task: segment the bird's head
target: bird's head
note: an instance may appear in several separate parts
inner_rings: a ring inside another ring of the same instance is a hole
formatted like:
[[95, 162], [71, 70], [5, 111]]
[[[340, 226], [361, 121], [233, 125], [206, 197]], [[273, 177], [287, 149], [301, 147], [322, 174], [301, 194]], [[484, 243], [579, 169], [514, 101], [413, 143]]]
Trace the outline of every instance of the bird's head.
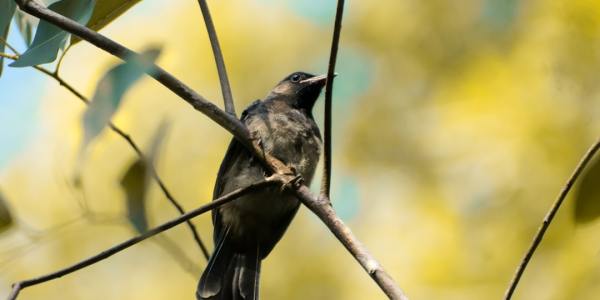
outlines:
[[305, 72], [294, 72], [286, 77], [276, 85], [268, 97], [282, 99], [287, 102], [293, 107], [300, 109], [304, 109], [308, 112], [312, 111], [312, 109], [323, 87], [325, 86], [327, 79], [327, 75], [320, 75], [316, 76]]

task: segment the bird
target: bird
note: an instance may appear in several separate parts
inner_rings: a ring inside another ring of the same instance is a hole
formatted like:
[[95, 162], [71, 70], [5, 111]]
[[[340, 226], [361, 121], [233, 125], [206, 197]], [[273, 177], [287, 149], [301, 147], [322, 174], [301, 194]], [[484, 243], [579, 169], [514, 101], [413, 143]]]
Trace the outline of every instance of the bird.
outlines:
[[[247, 194], [212, 211], [214, 250], [199, 281], [196, 292], [196, 300], [257, 300], [259, 296], [259, 279], [262, 260], [266, 258], [283, 235], [298, 210], [300, 203], [293, 193], [278, 186], [272, 186]], [[322, 141], [320, 132], [312, 113], [313, 107], [327, 81], [327, 75], [317, 76], [303, 72], [294, 72], [279, 82], [263, 100], [256, 100], [244, 110], [240, 119], [248, 129], [252, 137], [264, 151], [283, 162], [308, 185], [312, 181], [320, 156]], [[234, 138], [229, 145], [218, 172], [213, 193], [214, 200], [232, 191], [262, 181], [271, 174], [241, 143]]]

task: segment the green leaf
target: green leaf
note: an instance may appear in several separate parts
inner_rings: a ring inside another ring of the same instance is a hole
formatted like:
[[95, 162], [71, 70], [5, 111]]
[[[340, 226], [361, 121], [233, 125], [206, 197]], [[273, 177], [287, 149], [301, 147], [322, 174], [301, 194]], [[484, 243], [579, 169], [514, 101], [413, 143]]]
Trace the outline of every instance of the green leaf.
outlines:
[[125, 191], [126, 195], [126, 200], [127, 218], [137, 232], [142, 233], [148, 230], [148, 224], [146, 212], [146, 206], [145, 204], [147, 188], [147, 167], [144, 161], [139, 159], [133, 162], [126, 172], [121, 181], [121, 185]]
[[147, 153], [148, 161], [154, 164], [156, 160], [160, 153], [160, 148], [163, 143], [166, 136], [167, 131], [169, 127], [169, 123], [167, 121], [163, 120], [160, 124], [158, 128], [155, 132], [152, 139], [149, 149]]
[[[22, 54], [18, 60], [9, 65], [12, 67], [27, 67], [51, 62], [56, 59], [59, 50], [65, 46], [68, 41], [69, 34], [61, 29], [41, 19], [32, 43], [26, 52]], [[90, 18], [95, 4], [95, 0], [64, 0], [51, 4], [48, 8], [81, 24], [85, 24]]]
[[[16, 6], [15, 1], [13, 0], [0, 0], [0, 36], [3, 40], [0, 40], [0, 52], [4, 52], [5, 46], [5, 42], [7, 38], [10, 25]], [[3, 57], [0, 57], [0, 77], [3, 69]]]
[[28, 48], [31, 44], [33, 35], [33, 28], [35, 27], [34, 18], [27, 14], [22, 11], [17, 7], [17, 9], [14, 18], [18, 28]]
[[104, 129], [118, 108], [126, 91], [145, 73], [151, 69], [160, 52], [160, 49], [151, 49], [142, 53], [139, 57], [133, 58], [127, 62], [118, 65], [107, 72], [98, 83], [95, 93], [83, 116], [84, 136], [82, 147], [82, 151], [86, 148], [89, 143]]
[[8, 229], [9, 229], [13, 222], [13, 219], [7, 204], [1, 193], [0, 195], [0, 234]]
[[154, 134], [151, 143], [147, 161], [143, 161], [142, 159], [138, 159], [132, 163], [121, 180], [121, 185], [125, 191], [126, 197], [127, 216], [129, 221], [137, 232], [142, 233], [148, 230], [148, 223], [146, 210], [147, 192], [150, 182], [151, 174], [147, 164], [152, 163], [157, 159], [160, 147], [164, 140], [168, 127], [168, 123], [163, 121]]
[[575, 204], [574, 215], [576, 222], [583, 223], [588, 223], [600, 217], [600, 159], [596, 158], [588, 167], [587, 171], [583, 174], [579, 184], [579, 186], [575, 195]]
[[[121, 15], [134, 5], [141, 1], [139, 0], [103, 0], [98, 3], [95, 8], [92, 16], [88, 23], [87, 22], [87, 27], [95, 31], [98, 31]], [[73, 37], [72, 44], [74, 45], [81, 40], [77, 37]]]

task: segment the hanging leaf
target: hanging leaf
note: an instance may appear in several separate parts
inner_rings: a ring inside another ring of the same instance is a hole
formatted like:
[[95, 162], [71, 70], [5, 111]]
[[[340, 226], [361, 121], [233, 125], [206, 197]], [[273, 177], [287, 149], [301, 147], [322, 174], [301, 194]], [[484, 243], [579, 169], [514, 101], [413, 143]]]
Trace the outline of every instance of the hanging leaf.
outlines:
[[600, 217], [600, 159], [596, 158], [582, 176], [575, 197], [575, 204], [574, 215], [576, 222], [583, 223], [588, 223]]
[[[14, 0], [0, 0], [0, 36], [3, 40], [0, 40], [0, 52], [4, 52], [5, 46], [5, 42], [7, 39], [9, 29], [11, 20], [15, 11], [16, 5]], [[3, 69], [3, 57], [0, 57], [0, 77]]]
[[9, 229], [13, 222], [13, 219], [7, 204], [1, 193], [0, 195], [0, 234], [8, 229]]
[[126, 91], [145, 73], [149, 71], [161, 51], [158, 49], [151, 49], [142, 53], [140, 57], [134, 58], [127, 62], [118, 65], [107, 72], [98, 83], [95, 93], [83, 117], [84, 137], [81, 151], [83, 151], [87, 146], [106, 126], [118, 108]]
[[147, 188], [147, 166], [142, 160], [138, 159], [130, 166], [121, 181], [121, 185], [125, 191], [126, 195], [126, 200], [127, 218], [137, 232], [142, 233], [148, 230], [148, 223], [146, 213], [146, 206], [145, 204]]
[[[58, 51], [66, 45], [68, 41], [69, 34], [61, 29], [41, 19], [34, 38], [27, 51], [21, 55], [19, 59], [9, 65], [12, 67], [25, 67], [48, 63], [54, 61], [58, 55]], [[56, 12], [81, 24], [85, 24], [90, 18], [95, 4], [95, 0], [64, 0], [51, 4], [48, 8]]]
[[160, 153], [161, 146], [164, 142], [168, 128], [169, 128], [169, 123], [165, 120], [163, 120], [154, 134], [149, 148], [147, 157], [149, 162], [154, 164]]
[[28, 48], [31, 44], [33, 35], [33, 29], [35, 26], [35, 19], [31, 16], [27, 14], [22, 11], [17, 7], [14, 18], [18, 28]]
[[[134, 5], [141, 1], [139, 0], [104, 0], [98, 2], [94, 10], [93, 14], [91, 18], [87, 23], [87, 27], [95, 31], [98, 31], [121, 15]], [[81, 40], [77, 37], [73, 37], [72, 44], [74, 45]]]
[[121, 185], [125, 191], [126, 195], [127, 216], [129, 221], [137, 232], [142, 233], [148, 229], [148, 224], [146, 211], [147, 193], [151, 178], [150, 170], [147, 164], [156, 160], [160, 147], [164, 140], [168, 127], [168, 123], [163, 121], [154, 134], [151, 142], [147, 163], [138, 158], [128, 169], [121, 181]]

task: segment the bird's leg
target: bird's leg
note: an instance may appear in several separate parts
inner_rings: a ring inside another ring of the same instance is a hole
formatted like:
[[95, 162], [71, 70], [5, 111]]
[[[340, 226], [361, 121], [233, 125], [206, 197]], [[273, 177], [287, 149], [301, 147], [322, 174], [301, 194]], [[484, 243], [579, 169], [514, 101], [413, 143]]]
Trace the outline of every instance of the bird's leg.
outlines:
[[267, 177], [267, 181], [276, 181], [281, 183], [281, 192], [288, 189], [296, 188], [303, 184], [304, 180], [302, 176], [297, 173], [296, 169], [292, 166], [287, 166], [287, 170], [290, 172], [280, 173], [275, 173]]
[[276, 172], [270, 175], [269, 175], [265, 169], [263, 176], [264, 175], [268, 181], [276, 181], [281, 183], [281, 189], [282, 193], [285, 189], [289, 189], [299, 187], [304, 181], [301, 175], [297, 171], [294, 166], [290, 165], [285, 165], [283, 164], [271, 155], [266, 153], [262, 139], [258, 135], [253, 132], [251, 135], [252, 142], [255, 148], [259, 150], [264, 160], [273, 160], [275, 166], [279, 165], [280, 167]]

